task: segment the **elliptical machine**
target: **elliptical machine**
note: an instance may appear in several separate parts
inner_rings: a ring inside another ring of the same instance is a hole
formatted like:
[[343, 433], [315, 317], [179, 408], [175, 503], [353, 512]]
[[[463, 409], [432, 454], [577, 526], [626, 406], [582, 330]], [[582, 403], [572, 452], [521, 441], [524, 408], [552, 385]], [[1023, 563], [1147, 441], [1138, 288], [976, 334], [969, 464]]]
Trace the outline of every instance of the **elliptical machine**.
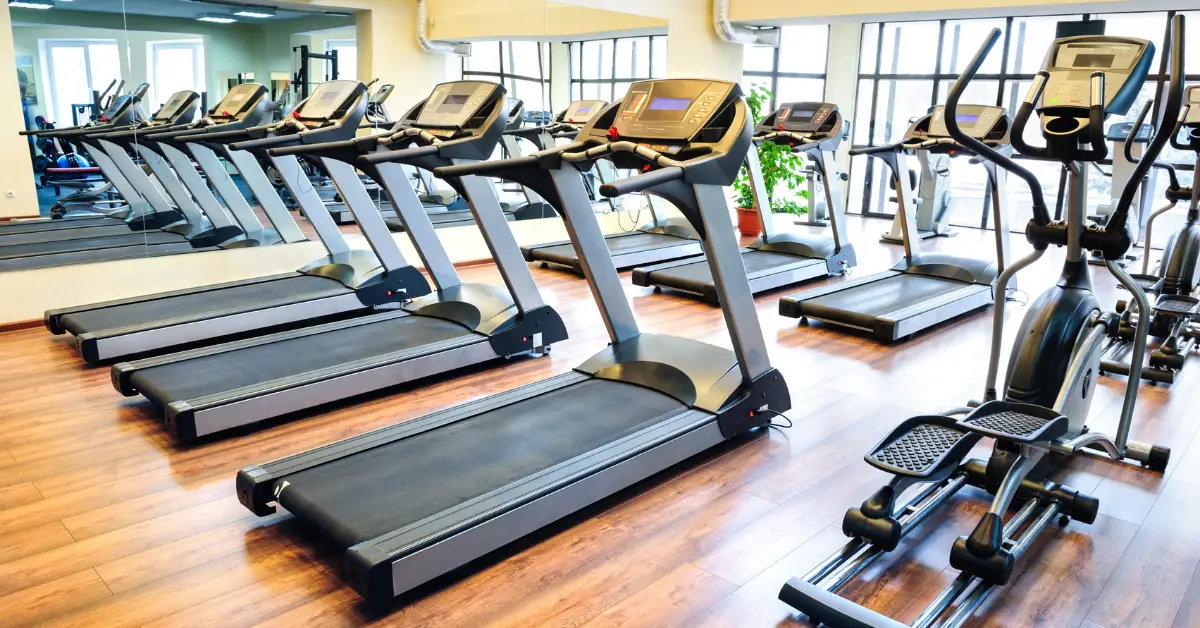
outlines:
[[[946, 107], [946, 127], [952, 137], [980, 156], [1019, 176], [1030, 186], [1034, 213], [1025, 233], [1035, 250], [1006, 269], [997, 280], [997, 294], [1002, 294], [1013, 276], [1042, 257], [1049, 246], [1066, 246], [1066, 260], [1060, 279], [1029, 307], [1011, 351], [1003, 397], [996, 386], [1005, 318], [1003, 299], [996, 300], [989, 366], [983, 402], [940, 415], [915, 417], [902, 423], [866, 456], [867, 462], [893, 478], [860, 506], [847, 510], [842, 529], [852, 540], [803, 578], [791, 578], [779, 594], [780, 599], [819, 622], [841, 628], [896, 628], [905, 625], [841, 597], [836, 592], [899, 542], [948, 499], [969, 483], [994, 495], [991, 505], [969, 536], [957, 538], [950, 552], [950, 565], [961, 574], [914, 620], [913, 627], [964, 625], [994, 589], [1008, 583], [1016, 564], [1055, 520], [1092, 523], [1098, 514], [1099, 500], [1050, 480], [1049, 473], [1072, 457], [1099, 450], [1115, 461], [1132, 460], [1162, 472], [1168, 463], [1170, 449], [1128, 440], [1137, 394], [1138, 376], [1132, 376], [1127, 384], [1116, 437], [1111, 438], [1086, 426], [1106, 336], [1117, 323], [1117, 315], [1103, 312], [1091, 288], [1085, 251], [1099, 251], [1107, 268], [1132, 294], [1143, 311], [1149, 311], [1144, 291], [1116, 262], [1132, 244], [1127, 222], [1137, 183], [1127, 185], [1105, 226], [1086, 224], [1087, 166], [1107, 156], [1103, 125], [1105, 118], [1128, 111], [1148, 73], [1155, 46], [1147, 40], [1109, 36], [1082, 36], [1057, 39], [1014, 119], [1011, 142], [1021, 154], [1063, 162], [1070, 170], [1070, 193], [1066, 220], [1051, 220], [1038, 179], [1024, 167], [961, 131], [957, 116], [959, 99], [1002, 34], [994, 28], [951, 92]], [[1171, 68], [1165, 112], [1172, 120], [1180, 113], [1183, 88], [1183, 16], [1176, 15], [1170, 32]], [[1140, 181], [1166, 144], [1167, 134], [1161, 131], [1149, 143], [1131, 181]], [[1036, 106], [1046, 144], [1043, 148], [1027, 145], [1022, 134]], [[1140, 371], [1148, 319], [1138, 321], [1133, 370]], [[995, 440], [988, 461], [965, 459], [984, 436]], [[899, 506], [899, 497], [913, 495]]]
[[[1187, 215], [1181, 228], [1168, 239], [1155, 272], [1150, 272], [1148, 255], [1144, 255], [1141, 274], [1131, 275], [1141, 288], [1156, 299], [1149, 310], [1149, 335], [1162, 341], [1149, 353], [1148, 368], [1141, 369], [1141, 377], [1153, 383], [1172, 384], [1200, 337], [1200, 300], [1196, 296], [1200, 275], [1200, 186], [1181, 187], [1174, 168], [1168, 164], [1156, 163], [1152, 167], [1166, 169], [1170, 183], [1165, 192], [1168, 204], [1152, 213], [1147, 220], [1145, 230], [1145, 248], [1148, 253], [1155, 219], [1174, 208], [1180, 201], [1189, 203]], [[1102, 372], [1129, 376], [1131, 365], [1122, 359], [1138, 332], [1140, 312], [1145, 311], [1123, 300], [1117, 303], [1117, 311], [1121, 313], [1120, 325], [1111, 347], [1102, 360]], [[1175, 149], [1194, 152], [1195, 166], [1200, 172], [1200, 85], [1187, 89], [1186, 104], [1170, 136], [1171, 144]], [[1153, 105], [1153, 100], [1142, 111], [1135, 128], [1139, 127]], [[1130, 159], [1126, 143], [1126, 158]]]

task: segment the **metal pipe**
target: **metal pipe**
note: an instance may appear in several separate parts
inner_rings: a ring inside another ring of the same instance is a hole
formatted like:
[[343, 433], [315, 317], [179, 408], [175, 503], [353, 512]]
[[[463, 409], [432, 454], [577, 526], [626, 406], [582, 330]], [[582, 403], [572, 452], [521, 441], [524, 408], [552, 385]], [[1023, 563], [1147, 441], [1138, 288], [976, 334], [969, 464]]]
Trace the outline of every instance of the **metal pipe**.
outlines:
[[416, 0], [416, 36], [419, 45], [425, 52], [443, 54], [452, 54], [460, 56], [471, 56], [471, 44], [466, 42], [454, 42], [432, 41], [428, 39], [427, 24], [428, 25], [426, 0]]
[[932, 625], [943, 612], [960, 596], [965, 592], [975, 579], [965, 574], [960, 574], [951, 585], [944, 590], [911, 624], [911, 628], [927, 628]]
[[714, 29], [720, 39], [730, 43], [744, 44], [760, 46], [779, 47], [781, 38], [781, 29], [777, 27], [750, 27], [732, 24], [729, 16], [730, 8], [730, 0], [713, 0], [713, 21]]

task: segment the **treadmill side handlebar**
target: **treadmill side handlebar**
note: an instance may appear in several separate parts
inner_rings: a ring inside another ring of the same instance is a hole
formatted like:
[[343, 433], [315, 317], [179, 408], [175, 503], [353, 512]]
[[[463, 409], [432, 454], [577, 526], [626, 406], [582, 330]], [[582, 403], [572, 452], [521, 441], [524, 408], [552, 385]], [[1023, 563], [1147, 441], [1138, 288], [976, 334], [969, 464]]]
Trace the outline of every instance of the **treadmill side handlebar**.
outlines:
[[373, 164], [402, 161], [438, 154], [440, 147], [435, 145], [408, 148], [397, 150], [379, 152], [359, 157], [358, 162], [365, 164]]
[[894, 152], [896, 149], [895, 145], [884, 145], [880, 146], [870, 146], [851, 149], [849, 153], [851, 156], [870, 155], [887, 152]]
[[684, 178], [685, 170], [679, 165], [655, 170], [613, 182], [601, 185], [599, 189], [601, 195], [611, 198], [626, 194], [640, 192], [655, 186]]
[[299, 134], [291, 134], [287, 135], [277, 136], [238, 142], [229, 145], [230, 150], [244, 150], [267, 149], [292, 145], [301, 141]]
[[537, 166], [538, 158], [534, 156], [521, 156], [523, 157], [492, 161], [484, 161], [473, 163], [439, 167], [433, 170], [433, 174], [439, 178], [458, 177], [473, 175], [483, 175], [515, 167]]

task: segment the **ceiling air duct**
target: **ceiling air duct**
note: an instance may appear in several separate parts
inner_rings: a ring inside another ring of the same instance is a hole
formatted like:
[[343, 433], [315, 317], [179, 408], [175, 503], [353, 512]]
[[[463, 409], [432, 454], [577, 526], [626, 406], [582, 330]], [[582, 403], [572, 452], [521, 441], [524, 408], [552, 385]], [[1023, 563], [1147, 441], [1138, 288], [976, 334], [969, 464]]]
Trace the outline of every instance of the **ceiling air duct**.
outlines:
[[780, 27], [762, 27], [735, 25], [730, 21], [729, 14], [730, 0], [713, 0], [713, 21], [716, 32], [721, 39], [728, 42], [741, 44], [772, 47], [780, 46], [781, 31]]
[[453, 54], [461, 56], [471, 56], [471, 44], [463, 42], [455, 42], [433, 41], [429, 40], [427, 30], [428, 20], [427, 15], [426, 0], [417, 0], [417, 40], [420, 47], [427, 52], [446, 54]]

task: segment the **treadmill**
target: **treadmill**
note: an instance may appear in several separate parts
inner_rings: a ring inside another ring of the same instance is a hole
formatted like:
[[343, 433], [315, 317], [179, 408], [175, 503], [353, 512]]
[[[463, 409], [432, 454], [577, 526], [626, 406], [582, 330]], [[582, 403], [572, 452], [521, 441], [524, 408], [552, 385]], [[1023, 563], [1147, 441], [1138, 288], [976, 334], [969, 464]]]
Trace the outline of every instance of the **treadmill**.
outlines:
[[[24, 220], [0, 225], [0, 236], [9, 236], [24, 233], [101, 226], [122, 225], [131, 230], [158, 229], [183, 219], [176, 209], [160, 215], [142, 199], [107, 156], [102, 153], [88, 156], [122, 197], [127, 206], [121, 209], [93, 208], [97, 213], [75, 210], [61, 218]], [[20, 135], [36, 135], [47, 138], [59, 138], [63, 141], [78, 144], [72, 137], [82, 132], [121, 128], [141, 121], [144, 116], [140, 109], [140, 104], [149, 88], [149, 83], [144, 83], [127, 95], [114, 97], [112, 103], [100, 116], [97, 122], [79, 126], [21, 131]], [[79, 144], [86, 151], [89, 147]]]
[[[1009, 259], [1009, 233], [1006, 200], [1006, 172], [987, 161], [981, 162], [988, 174], [987, 194], [991, 199], [996, 252], [996, 261], [943, 254], [921, 254], [914, 214], [909, 210], [912, 192], [903, 158], [917, 151], [956, 156], [973, 156], [972, 151], [952, 140], [946, 128], [941, 105], [912, 124], [898, 144], [851, 150], [852, 155], [866, 154], [881, 159], [890, 169], [897, 188], [898, 213], [904, 226], [904, 258], [890, 270], [810, 290], [780, 299], [780, 314], [793, 318], [814, 319], [844, 327], [866, 331], [885, 341], [894, 341], [993, 303], [993, 289], [997, 278]], [[1003, 108], [991, 106], [961, 105], [957, 117], [958, 123], [965, 132], [1002, 152], [1011, 152], [1008, 135], [1011, 122]]]
[[[204, 250], [215, 250], [225, 243], [242, 236], [242, 230], [235, 226], [225, 229], [209, 229], [204, 216], [189, 200], [182, 202], [186, 195], [180, 187], [173, 193], [181, 202], [176, 206], [171, 205], [149, 177], [132, 159], [115, 137], [104, 138], [104, 134], [133, 130], [129, 127], [118, 129], [103, 129], [67, 136], [72, 141], [86, 146], [89, 154], [95, 158], [105, 155], [123, 176], [158, 213], [167, 213], [177, 210], [183, 215], [183, 220], [156, 230], [128, 231], [120, 234], [73, 238], [68, 231], [59, 232], [64, 239], [13, 243], [0, 246], [0, 271], [44, 268], [79, 263], [157, 256]], [[159, 127], [169, 127], [194, 118], [199, 99], [198, 93], [188, 91], [174, 94], [152, 119], [135, 126], [141, 133]], [[159, 176], [160, 182], [169, 190], [180, 185], [168, 166], [147, 160]]]
[[[252, 128], [269, 122], [271, 114], [266, 86], [254, 83], [243, 83], [233, 87], [208, 115], [193, 124], [140, 137], [136, 149], [154, 152], [166, 158], [196, 201], [207, 215], [214, 218], [219, 216], [228, 224], [227, 211], [245, 235], [236, 241], [227, 243], [224, 248], [235, 248], [307, 241], [304, 235], [273, 189], [263, 196], [276, 202], [262, 202], [261, 206], [272, 228], [265, 227], [232, 178], [216, 150], [199, 142], [179, 141], [197, 133], [212, 133]], [[243, 176], [251, 190], [256, 189], [248, 177]], [[196, 165], [205, 173], [203, 179], [196, 170]]]
[[[697, 256], [703, 252], [699, 235], [694, 226], [684, 217], [663, 217], [661, 204], [665, 199], [648, 196], [648, 203], [652, 221], [631, 231], [606, 235], [604, 239], [617, 270], [625, 270], [638, 266]], [[583, 267], [571, 241], [567, 240], [522, 247], [522, 252], [527, 262], [541, 262], [543, 267], [557, 267], [582, 275]], [[676, 147], [654, 145], [649, 148], [659, 150], [682, 150]], [[665, 101], [659, 106], [681, 106], [681, 103]], [[705, 102], [698, 107], [706, 108], [711, 105]], [[656, 115], [674, 115], [669, 112]]]
[[[843, 207], [835, 179], [827, 169], [832, 165], [836, 171], [834, 154], [847, 134], [846, 125], [836, 105], [831, 103], [796, 102], [786, 104], [764, 118], [755, 131], [754, 142], [771, 142], [789, 147], [793, 153], [808, 155], [812, 169], [820, 179], [831, 183], [824, 185], [825, 201], [832, 230], [832, 237], [789, 231], [780, 232], [775, 225], [766, 196], [757, 151], [748, 151], [747, 166], [763, 232], [759, 239], [742, 250], [742, 259], [753, 293], [757, 294], [816, 278], [842, 274], [857, 264], [853, 247], [848, 241]], [[718, 303], [718, 291], [705, 261], [699, 258], [689, 258], [633, 269], [632, 278], [634, 285], [676, 290], [696, 295], [713, 304]]]
[[84, 362], [96, 363], [244, 334], [269, 331], [333, 317], [351, 315], [374, 308], [396, 308], [401, 301], [429, 293], [429, 285], [419, 271], [407, 263], [401, 254], [382, 259], [370, 250], [352, 250], [328, 213], [320, 210], [320, 201], [295, 156], [269, 156], [266, 149], [296, 144], [310, 138], [317, 142], [352, 138], [365, 109], [365, 86], [356, 81], [329, 81], [316, 87], [311, 97], [300, 104], [285, 121], [248, 129], [203, 132], [175, 139], [215, 146], [238, 141], [227, 149], [242, 173], [252, 179], [267, 180], [258, 159], [267, 160], [285, 174], [284, 181], [309, 210], [310, 221], [328, 254], [293, 272], [49, 311], [44, 316], [46, 327], [54, 334], [72, 333]]
[[[738, 84], [701, 78], [633, 82], [623, 101], [607, 107], [586, 126], [575, 143], [516, 159], [440, 168], [439, 177], [496, 176], [532, 187], [562, 214], [612, 343], [571, 372], [238, 472], [236, 483], [239, 500], [257, 515], [265, 517], [281, 507], [344, 550], [345, 580], [371, 602], [390, 603], [394, 597], [523, 537], [735, 436], [767, 425], [772, 414], [789, 410], [790, 398], [782, 375], [771, 365], [744, 271], [723, 187], [734, 182], [750, 144], [752, 124]], [[701, 241], [722, 291], [722, 307], [734, 350], [686, 338], [640, 332], [592, 209], [581, 174], [598, 158], [612, 159], [620, 167], [648, 171], [601, 187], [607, 197], [642, 191], [669, 197], [707, 238]], [[624, 140], [610, 140], [608, 129], [614, 128]]]
[[[385, 137], [273, 149], [276, 155], [300, 155], [319, 160], [383, 260], [401, 253], [357, 173], [359, 168], [384, 185], [411, 234], [438, 290], [403, 304], [401, 309], [113, 366], [112, 381], [125, 396], [141, 394], [162, 409], [167, 426], [179, 440], [185, 441], [417, 379], [517, 355], [543, 355], [549, 345], [568, 337], [560, 315], [543, 302], [488, 180], [474, 175], [448, 178], [468, 200], [505, 282], [501, 285], [462, 283], [406, 177], [380, 176], [379, 165], [431, 167], [472, 163], [490, 157], [506, 121], [505, 89], [495, 82], [459, 81], [438, 85], [420, 107], [414, 123]], [[379, 145], [386, 146], [360, 158], [360, 150]]]

